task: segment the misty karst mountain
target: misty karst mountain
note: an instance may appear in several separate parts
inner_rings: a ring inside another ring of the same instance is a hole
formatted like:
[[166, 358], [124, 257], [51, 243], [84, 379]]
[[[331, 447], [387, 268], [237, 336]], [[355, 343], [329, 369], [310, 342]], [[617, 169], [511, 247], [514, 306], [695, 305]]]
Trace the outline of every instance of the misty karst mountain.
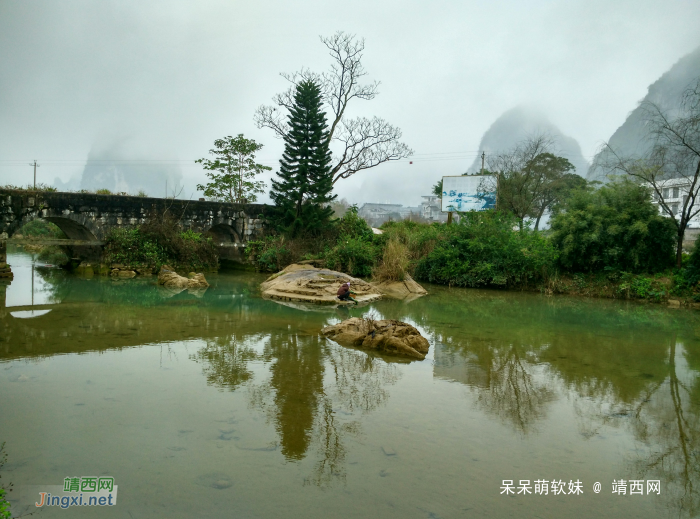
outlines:
[[[63, 183], [57, 178], [55, 182], [60, 189], [82, 189], [93, 191], [100, 189], [107, 189], [114, 193], [123, 192], [136, 195], [140, 190], [151, 196], [161, 197], [168, 196], [176, 195], [182, 184], [183, 175], [177, 161], [142, 158], [154, 155], [141, 150], [135, 140], [127, 139], [110, 139], [95, 143], [89, 153], [80, 179], [73, 179], [67, 183]], [[163, 157], [172, 157], [170, 153], [159, 153]]]
[[[647, 94], [641, 102], [648, 101], [658, 104], [661, 108], [670, 109], [677, 107], [682, 95], [692, 82], [700, 76], [700, 46], [695, 51], [683, 57], [677, 62], [655, 82], [649, 86]], [[652, 143], [647, 138], [642, 108], [638, 105], [629, 115], [625, 121], [613, 134], [608, 141], [609, 146], [621, 157], [640, 157], [650, 150]], [[591, 167], [586, 178], [590, 180], [606, 180], [605, 176], [607, 172], [604, 167]], [[597, 155], [593, 163], [604, 164], [609, 151], [604, 150]]]
[[[583, 157], [580, 146], [574, 138], [564, 135], [542, 112], [534, 108], [518, 106], [503, 113], [484, 134], [481, 140], [479, 149], [484, 151], [488, 155], [510, 150], [523, 140], [534, 135], [543, 134], [551, 138], [554, 142], [556, 154], [568, 159], [574, 166], [578, 175], [585, 176], [590, 164]], [[481, 167], [481, 157], [478, 155], [468, 170], [469, 173], [477, 173]]]

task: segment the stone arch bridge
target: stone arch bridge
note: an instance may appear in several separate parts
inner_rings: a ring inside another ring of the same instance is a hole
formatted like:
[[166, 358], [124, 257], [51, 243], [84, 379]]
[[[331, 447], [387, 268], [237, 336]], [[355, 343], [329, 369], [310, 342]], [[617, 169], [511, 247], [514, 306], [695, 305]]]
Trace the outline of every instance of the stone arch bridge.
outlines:
[[58, 226], [68, 238], [65, 243], [73, 257], [95, 260], [100, 255], [103, 241], [112, 229], [132, 227], [144, 223], [150, 212], [168, 210], [179, 220], [182, 227], [211, 236], [219, 247], [223, 259], [240, 260], [242, 248], [250, 241], [262, 236], [272, 207], [261, 204], [238, 204], [131, 196], [79, 193], [0, 190], [0, 265], [6, 263], [6, 243], [21, 227], [32, 220], [41, 218]]

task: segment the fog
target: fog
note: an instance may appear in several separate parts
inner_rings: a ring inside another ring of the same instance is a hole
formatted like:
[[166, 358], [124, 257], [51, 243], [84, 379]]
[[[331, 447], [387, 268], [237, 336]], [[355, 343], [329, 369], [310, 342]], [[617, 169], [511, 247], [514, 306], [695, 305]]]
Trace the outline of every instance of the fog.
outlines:
[[101, 162], [124, 176], [144, 179], [144, 184], [129, 190], [144, 189], [157, 197], [165, 193], [165, 181], [176, 183], [181, 198], [199, 198], [195, 185], [204, 181], [203, 170], [193, 160], [206, 156], [215, 138], [242, 133], [265, 146], [258, 156], [259, 162], [277, 168], [283, 145], [269, 130], [255, 128], [253, 111], [288, 86], [280, 74], [306, 67], [320, 72], [330, 67], [330, 57], [318, 37], [342, 30], [366, 38], [363, 62], [371, 80], [381, 80], [380, 95], [373, 101], [354, 101], [348, 115], [376, 115], [403, 129], [403, 140], [416, 152], [412, 158], [378, 167], [337, 183], [336, 194], [356, 203], [374, 201], [416, 205], [440, 176], [462, 174], [474, 163], [483, 135], [502, 114], [520, 105], [534, 106], [563, 134], [576, 140], [586, 161], [615, 132], [655, 80], [683, 56], [700, 45], [700, 1], [587, 0], [547, 1], [339, 2], [335, 1], [257, 2], [223, 1], [0, 1], [0, 184], [31, 184], [33, 171], [28, 162], [39, 160], [38, 181], [72, 189], [98, 187], [81, 179]]

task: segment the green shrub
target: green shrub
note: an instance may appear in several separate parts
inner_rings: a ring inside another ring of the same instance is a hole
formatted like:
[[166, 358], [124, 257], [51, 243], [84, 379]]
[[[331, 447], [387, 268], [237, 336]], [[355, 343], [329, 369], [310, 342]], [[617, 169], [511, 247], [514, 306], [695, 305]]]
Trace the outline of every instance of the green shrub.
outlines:
[[109, 189], [105, 188], [100, 188], [102, 189], [97, 189], [95, 192], [95, 194], [105, 195], [109, 195], [113, 194]]
[[651, 201], [649, 190], [628, 180], [622, 179], [611, 183], [595, 191], [583, 190], [574, 192], [552, 219], [552, 242], [560, 250], [559, 262], [562, 268], [575, 272], [592, 272], [612, 269], [628, 272], [659, 272], [672, 265], [674, 256], [675, 227], [671, 219], [660, 216]]
[[183, 232], [172, 214], [150, 214], [146, 224], [136, 228], [112, 229], [105, 241], [105, 258], [108, 263], [120, 263], [132, 266], [153, 266], [157, 268], [165, 264], [178, 268], [197, 270], [215, 269], [218, 265], [218, 253], [212, 240], [190, 230]]
[[371, 228], [364, 219], [358, 215], [358, 210], [356, 206], [351, 206], [340, 219], [337, 220], [336, 225], [336, 230], [338, 238], [342, 236], [366, 240], [371, 242], [374, 236]]
[[544, 280], [553, 269], [557, 254], [551, 243], [539, 234], [526, 228], [522, 231], [513, 230], [518, 221], [510, 215], [493, 212], [472, 212], [463, 214], [460, 223], [445, 227], [432, 251], [419, 260], [414, 274], [418, 279], [441, 284], [469, 287], [510, 287], [527, 285], [530, 281]]
[[186, 241], [201, 242], [203, 238], [201, 233], [198, 233], [190, 229], [188, 229], [180, 234], [181, 238]]
[[148, 266], [159, 266], [168, 263], [169, 258], [164, 249], [153, 241], [146, 238], [139, 228], [132, 228], [126, 229], [114, 228], [110, 232], [106, 239], [105, 252], [105, 256], [108, 263], [118, 263], [135, 266], [141, 265]]
[[55, 246], [51, 246], [47, 247], [43, 247], [39, 253], [37, 257], [42, 262], [59, 266], [63, 266], [69, 263], [70, 259], [63, 249], [59, 247]]
[[67, 237], [59, 227], [52, 223], [42, 219], [36, 219], [27, 223], [17, 232], [25, 236], [29, 236], [50, 238], [54, 238], [58, 239]]
[[11, 519], [10, 504], [6, 498], [6, 491], [2, 488], [0, 488], [0, 519]]
[[245, 249], [247, 259], [255, 266], [256, 270], [266, 272], [277, 272], [298, 259], [292, 250], [292, 245], [297, 242], [287, 239], [283, 236], [269, 236], [263, 239], [249, 242]]
[[[10, 505], [7, 499], [7, 489], [12, 490], [13, 484], [9, 483], [8, 485], [4, 486], [0, 486], [0, 519], [7, 519], [11, 518]], [[7, 453], [5, 450], [5, 442], [0, 444], [0, 469], [7, 461]]]
[[373, 245], [371, 241], [346, 235], [341, 237], [333, 248], [327, 250], [324, 256], [326, 267], [349, 274], [353, 276], [366, 277], [370, 277], [376, 262], [377, 250]]

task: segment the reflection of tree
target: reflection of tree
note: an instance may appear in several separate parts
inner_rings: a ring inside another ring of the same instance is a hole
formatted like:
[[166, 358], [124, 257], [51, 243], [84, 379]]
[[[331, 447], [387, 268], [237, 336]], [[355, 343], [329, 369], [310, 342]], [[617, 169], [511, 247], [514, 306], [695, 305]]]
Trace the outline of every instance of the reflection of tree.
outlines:
[[[652, 356], [655, 365], [652, 373], [642, 372], [642, 377], [621, 373], [615, 377], [601, 371], [607, 383], [583, 385], [584, 392], [580, 392], [574, 407], [580, 418], [580, 426], [585, 437], [594, 436], [603, 426], [627, 427], [639, 443], [635, 451], [636, 455], [629, 460], [629, 479], [661, 480], [661, 497], [667, 501], [668, 509], [677, 511], [680, 516], [694, 517], [700, 510], [700, 423], [700, 378], [693, 353], [676, 340], [674, 333], [665, 342], [670, 345], [664, 349], [662, 341], [655, 346], [658, 353], [664, 352], [665, 360], [657, 354]], [[642, 354], [636, 358], [630, 358], [630, 362], [644, 362]], [[633, 395], [630, 388], [637, 392]]]
[[[490, 347], [485, 354], [477, 357], [476, 362], [486, 374], [486, 384], [481, 385], [478, 391], [477, 405], [485, 410], [498, 416], [504, 421], [513, 425], [515, 429], [523, 433], [528, 433], [537, 421], [544, 418], [547, 404], [555, 399], [555, 394], [548, 386], [548, 380], [540, 373], [535, 373], [536, 366], [524, 357], [527, 348], [516, 343], [499, 347]], [[533, 348], [529, 348], [531, 354]]]
[[[356, 415], [372, 412], [389, 398], [386, 385], [395, 383], [399, 376], [395, 365], [370, 356], [363, 352], [347, 349], [326, 341], [315, 334], [296, 333], [288, 330], [274, 330], [254, 338], [225, 339], [211, 341], [191, 358], [205, 364], [204, 372], [210, 384], [229, 389], [233, 389], [247, 382], [251, 406], [264, 412], [277, 431], [282, 453], [288, 461], [300, 461], [312, 453], [316, 453], [313, 471], [304, 483], [323, 486], [346, 480], [345, 464], [348, 438], [360, 434], [360, 424]], [[246, 365], [251, 359], [270, 363], [270, 378], [259, 384], [252, 383], [252, 376]], [[263, 352], [259, 354], [245, 345], [247, 340], [261, 340], [265, 342]]]
[[235, 336], [223, 336], [213, 339], [206, 339], [206, 345], [189, 358], [203, 364], [203, 371], [208, 383], [215, 386], [232, 390], [251, 379], [253, 374], [247, 369], [247, 363], [258, 358], [257, 351], [247, 346], [245, 340], [237, 340]]
[[[340, 347], [327, 342], [323, 350], [328, 368], [322, 396], [315, 426], [314, 442], [317, 447], [318, 460], [311, 475], [304, 484], [327, 485], [335, 481], [345, 481], [346, 473], [344, 464], [347, 451], [346, 446], [347, 438], [358, 436], [361, 431], [360, 422], [351, 418], [356, 413], [369, 413], [385, 403], [389, 395], [384, 386], [397, 382], [399, 376], [396, 366], [361, 352]], [[341, 416], [350, 416], [348, 420], [342, 420]]]
[[[668, 377], [657, 389], [654, 394], [642, 401], [634, 418], [634, 429], [639, 440], [643, 441], [649, 448], [648, 457], [636, 461], [635, 465], [641, 472], [643, 477], [649, 476], [662, 481], [662, 493], [671, 506], [680, 512], [693, 518], [700, 510], [700, 401], [697, 397], [700, 384], [700, 377], [697, 372], [686, 369], [679, 369], [677, 345], [674, 339], [668, 349]], [[686, 363], [689, 356], [685, 351]]]

